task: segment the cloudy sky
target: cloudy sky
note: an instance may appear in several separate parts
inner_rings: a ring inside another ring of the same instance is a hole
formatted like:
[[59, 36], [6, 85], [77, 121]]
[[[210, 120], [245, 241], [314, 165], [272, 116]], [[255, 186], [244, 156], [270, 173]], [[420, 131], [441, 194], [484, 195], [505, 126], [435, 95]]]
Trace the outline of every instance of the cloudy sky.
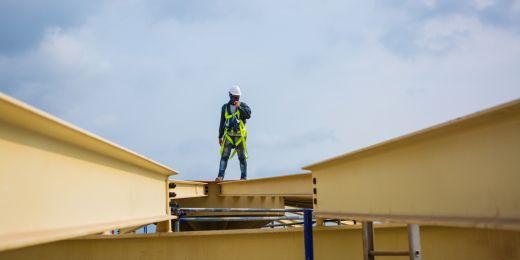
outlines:
[[[216, 176], [219, 161], [217, 135], [220, 107], [227, 99], [227, 89], [234, 84], [239, 84], [243, 92], [243, 100], [251, 106], [253, 113], [249, 124], [249, 178], [300, 172], [302, 166], [339, 154], [350, 151], [520, 97], [520, 1], [469, 0], [465, 1], [418, 0], [358, 1], [333, 0], [313, 1], [217, 1], [128, 0], [120, 1], [47, 0], [0, 0], [0, 91], [19, 99], [90, 131], [180, 171], [182, 179], [210, 179]], [[230, 163], [226, 177], [233, 180], [240, 176], [236, 158]]]

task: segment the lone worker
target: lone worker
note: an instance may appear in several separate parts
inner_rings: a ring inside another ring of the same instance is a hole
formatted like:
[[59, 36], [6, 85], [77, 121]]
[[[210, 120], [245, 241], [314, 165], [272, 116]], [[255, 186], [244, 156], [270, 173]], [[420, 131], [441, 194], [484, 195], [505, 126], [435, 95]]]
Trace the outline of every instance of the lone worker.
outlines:
[[220, 150], [221, 158], [219, 168], [218, 177], [214, 180], [218, 182], [223, 180], [229, 158], [234, 156], [235, 152], [237, 154], [240, 162], [241, 180], [247, 180], [247, 144], [246, 146], [247, 131], [245, 127], [246, 121], [251, 115], [251, 111], [249, 107], [246, 103], [240, 101], [241, 91], [238, 86], [233, 86], [229, 91], [229, 96], [230, 100], [222, 106], [218, 140], [221, 147]]

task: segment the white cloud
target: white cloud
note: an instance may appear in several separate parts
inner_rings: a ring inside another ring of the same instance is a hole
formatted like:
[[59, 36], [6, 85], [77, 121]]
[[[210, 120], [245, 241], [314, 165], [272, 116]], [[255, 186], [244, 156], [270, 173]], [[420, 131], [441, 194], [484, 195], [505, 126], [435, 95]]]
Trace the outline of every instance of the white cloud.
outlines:
[[422, 3], [426, 5], [428, 8], [432, 9], [436, 7], [437, 5], [437, 0], [422, 0]]
[[52, 63], [57, 63], [61, 65], [66, 66], [76, 65], [83, 62], [85, 58], [84, 51], [80, 43], [76, 41], [71, 37], [67, 35], [62, 33], [60, 28], [51, 28], [44, 39], [41, 43], [40, 47], [42, 53], [48, 57], [53, 59]]
[[493, 0], [473, 0], [473, 4], [477, 9], [481, 10], [491, 6], [495, 4], [495, 1]]
[[[473, 14], [447, 14], [415, 16], [415, 8], [343, 1], [315, 2], [237, 2], [175, 4], [138, 1], [109, 2], [91, 14], [81, 25], [66, 29], [50, 29], [35, 50], [16, 56], [0, 56], [0, 83], [7, 82], [12, 86], [4, 90], [107, 138], [180, 170], [184, 179], [209, 179], [215, 176], [219, 157], [216, 139], [220, 105], [226, 101], [228, 86], [237, 83], [242, 86], [245, 101], [252, 107], [253, 117], [249, 122], [250, 176], [255, 177], [293, 172], [305, 164], [393, 137], [520, 96], [520, 75], [516, 70], [520, 65], [520, 40], [518, 34], [484, 22]], [[228, 177], [239, 177], [237, 162], [231, 162]], [[400, 41], [392, 46], [386, 36], [390, 34]], [[429, 1], [430, 8], [437, 5], [436, 1]]]
[[452, 15], [454, 16], [443, 17], [429, 20], [422, 26], [418, 29], [418, 36], [415, 43], [420, 47], [430, 51], [448, 51], [456, 47], [460, 42], [464, 42], [480, 29], [480, 24], [477, 19], [460, 15]]
[[512, 9], [511, 7], [512, 12], [516, 13], [520, 12], [520, 0], [513, 0]]

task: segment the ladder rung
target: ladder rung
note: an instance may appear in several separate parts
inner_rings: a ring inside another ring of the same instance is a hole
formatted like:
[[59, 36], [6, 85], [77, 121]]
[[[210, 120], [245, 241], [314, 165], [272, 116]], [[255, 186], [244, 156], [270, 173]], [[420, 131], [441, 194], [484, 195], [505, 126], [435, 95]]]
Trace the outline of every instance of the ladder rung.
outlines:
[[409, 251], [370, 251], [370, 255], [375, 256], [407, 256], [409, 255]]

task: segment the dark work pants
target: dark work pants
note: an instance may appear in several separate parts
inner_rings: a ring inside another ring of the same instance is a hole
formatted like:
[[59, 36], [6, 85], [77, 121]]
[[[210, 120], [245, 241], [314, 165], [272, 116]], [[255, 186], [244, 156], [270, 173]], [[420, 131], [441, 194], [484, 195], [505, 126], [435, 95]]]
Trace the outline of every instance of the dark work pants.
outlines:
[[[234, 147], [229, 141], [224, 138], [224, 147], [221, 158], [220, 163], [218, 176], [224, 178], [225, 170], [226, 170], [228, 161], [232, 151]], [[245, 144], [241, 143], [236, 147], [238, 158], [239, 158], [241, 174], [241, 179], [246, 179], [247, 177], [247, 164], [245, 152], [244, 145]], [[232, 140], [233, 138], [233, 143], [235, 143], [241, 138], [239, 137], [231, 136]]]

